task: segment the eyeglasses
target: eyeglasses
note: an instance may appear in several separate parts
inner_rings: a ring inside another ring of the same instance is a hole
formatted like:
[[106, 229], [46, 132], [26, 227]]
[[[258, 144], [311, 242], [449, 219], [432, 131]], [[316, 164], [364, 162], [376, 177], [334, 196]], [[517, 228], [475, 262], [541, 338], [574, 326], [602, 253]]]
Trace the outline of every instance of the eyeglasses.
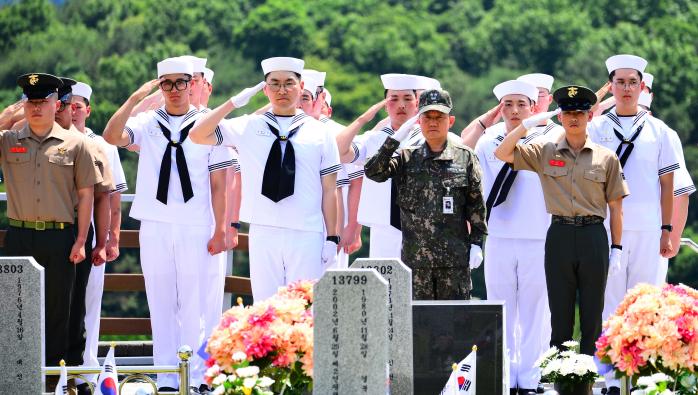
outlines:
[[186, 89], [191, 79], [177, 79], [176, 81], [166, 80], [161, 81], [159, 85], [162, 91], [169, 92], [175, 89], [178, 91], [182, 91]]
[[278, 83], [274, 82], [276, 83], [267, 83], [267, 85], [266, 85], [271, 91], [275, 92], [280, 91], [282, 87], [287, 91], [293, 89], [298, 85], [297, 82], [290, 82], [282, 84]]
[[639, 87], [640, 83], [641, 82], [636, 81], [624, 82], [618, 81], [614, 81], [613, 84], [616, 88], [626, 88], [635, 89]]

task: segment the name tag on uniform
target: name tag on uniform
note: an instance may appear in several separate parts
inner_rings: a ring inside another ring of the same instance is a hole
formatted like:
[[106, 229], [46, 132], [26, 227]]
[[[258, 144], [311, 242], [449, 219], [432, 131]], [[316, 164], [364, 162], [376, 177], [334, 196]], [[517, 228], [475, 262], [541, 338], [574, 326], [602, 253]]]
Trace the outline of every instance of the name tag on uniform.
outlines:
[[27, 148], [25, 147], [21, 147], [22, 146], [18, 147], [11, 147], [10, 150], [11, 153], [27, 153]]
[[259, 136], [268, 136], [272, 133], [270, 131], [266, 130], [259, 130], [255, 133]]
[[556, 167], [563, 167], [565, 166], [565, 162], [561, 160], [557, 160], [551, 159], [549, 162], [550, 165]]
[[496, 161], [499, 159], [493, 154], [495, 153], [489, 153], [486, 155], [486, 159], [489, 161]]
[[443, 213], [446, 214], [452, 214], [454, 213], [453, 202], [453, 197], [449, 196], [445, 196], [444, 198], [443, 196]]
[[607, 135], [603, 135], [605, 136], [600, 137], [600, 141], [603, 142], [610, 142], [614, 141], [615, 137], [615, 135], [613, 136]]

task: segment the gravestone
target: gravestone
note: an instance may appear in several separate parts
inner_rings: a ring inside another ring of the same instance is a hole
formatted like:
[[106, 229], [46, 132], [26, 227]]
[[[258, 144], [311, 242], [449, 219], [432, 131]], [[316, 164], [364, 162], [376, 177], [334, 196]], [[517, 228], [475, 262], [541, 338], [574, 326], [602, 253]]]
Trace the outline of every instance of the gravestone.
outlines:
[[6, 389], [11, 388], [13, 393], [20, 394], [39, 394], [43, 392], [42, 375], [42, 368], [44, 362], [44, 270], [32, 257], [0, 257], [0, 323], [0, 342], [3, 350], [0, 354], [0, 389]]
[[506, 366], [505, 352], [506, 346], [504, 302], [482, 301], [413, 301], [413, 312], [415, 394], [440, 394], [452, 371], [452, 364], [460, 361], [471, 352], [473, 345], [477, 345], [477, 356], [476, 381], [478, 394], [507, 395], [508, 376], [505, 372]]
[[388, 283], [388, 350], [390, 371], [389, 375], [391, 394], [410, 395], [414, 394], [413, 378], [412, 307], [412, 270], [397, 259], [371, 259], [361, 258], [354, 261], [350, 268], [374, 268]]
[[388, 377], [387, 306], [387, 282], [373, 269], [348, 269], [336, 270], [332, 269], [327, 271], [314, 287], [314, 375], [313, 394], [320, 395], [368, 394], [373, 395], [385, 395]]

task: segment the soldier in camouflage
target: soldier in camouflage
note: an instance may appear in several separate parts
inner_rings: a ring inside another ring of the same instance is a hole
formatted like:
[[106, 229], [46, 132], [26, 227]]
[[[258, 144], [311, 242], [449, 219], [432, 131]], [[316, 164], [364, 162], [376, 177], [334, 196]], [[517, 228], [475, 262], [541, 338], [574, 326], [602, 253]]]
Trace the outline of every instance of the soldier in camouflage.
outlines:
[[[472, 150], [463, 145], [458, 137], [448, 132], [456, 118], [450, 115], [452, 104], [449, 92], [442, 90], [427, 90], [419, 98], [419, 114], [405, 123], [392, 137], [388, 137], [376, 155], [369, 159], [365, 165], [365, 175], [374, 181], [383, 182], [390, 178], [397, 184], [403, 236], [402, 261], [412, 269], [414, 298], [420, 300], [446, 300], [469, 299], [472, 286], [470, 270], [478, 267], [482, 261], [481, 245], [486, 231], [486, 213], [481, 182], [481, 170], [477, 157]], [[425, 139], [424, 143], [403, 149], [398, 156], [392, 156], [417, 119]]]

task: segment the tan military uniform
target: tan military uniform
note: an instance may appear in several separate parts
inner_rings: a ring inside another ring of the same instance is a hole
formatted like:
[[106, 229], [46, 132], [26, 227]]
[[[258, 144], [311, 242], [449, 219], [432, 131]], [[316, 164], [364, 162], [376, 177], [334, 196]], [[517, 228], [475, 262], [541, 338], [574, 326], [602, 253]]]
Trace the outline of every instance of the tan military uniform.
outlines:
[[104, 151], [95, 140], [89, 138], [83, 133], [78, 130], [72, 123], [69, 132], [78, 134], [80, 136], [84, 137], [89, 150], [92, 154], [94, 163], [102, 178], [102, 182], [95, 184], [95, 193], [110, 193], [116, 189], [114, 183], [111, 166]]
[[[0, 131], [0, 162], [4, 173], [8, 196], [8, 214], [10, 225], [5, 242], [5, 254], [9, 256], [32, 256], [45, 270], [45, 302], [46, 364], [54, 366], [65, 357], [68, 344], [70, 302], [75, 278], [75, 265], [69, 261], [71, 249], [75, 241], [74, 229], [69, 226], [75, 222], [75, 210], [78, 203], [78, 189], [89, 188], [104, 181], [84, 138], [62, 128], [56, 123], [44, 138], [33, 134], [27, 126], [19, 130]], [[60, 222], [61, 227], [55, 227], [39, 221]], [[15, 221], [25, 221], [18, 225]]]
[[572, 339], [575, 316], [575, 305], [579, 294], [581, 340], [580, 352], [593, 356], [596, 341], [601, 332], [604, 297], [609, 261], [609, 245], [607, 233], [603, 223], [609, 202], [626, 196], [629, 192], [622, 174], [620, 163], [614, 152], [591, 141], [588, 137], [580, 151], [576, 153], [569, 146], [564, 134], [557, 142], [537, 143], [526, 145], [517, 144], [514, 151], [514, 170], [530, 170], [538, 173], [544, 193], [547, 211], [553, 215], [552, 223], [547, 233], [545, 247], [545, 271], [552, 330], [550, 345], [559, 347], [566, 341]]
[[78, 202], [77, 189], [90, 187], [103, 181], [84, 139], [54, 124], [53, 129], [42, 139], [32, 133], [27, 125], [20, 130], [0, 131], [0, 161], [2, 165], [8, 196], [8, 218], [26, 221], [52, 221], [74, 223], [75, 211]]
[[622, 176], [622, 170], [614, 152], [587, 139], [581, 151], [577, 154], [570, 148], [564, 135], [556, 143], [521, 145], [517, 145], [514, 152], [514, 169], [534, 171], [539, 174], [544, 194], [547, 210], [551, 215], [570, 216], [599, 216], [605, 218], [607, 211], [607, 202], [629, 194], [628, 187]]

